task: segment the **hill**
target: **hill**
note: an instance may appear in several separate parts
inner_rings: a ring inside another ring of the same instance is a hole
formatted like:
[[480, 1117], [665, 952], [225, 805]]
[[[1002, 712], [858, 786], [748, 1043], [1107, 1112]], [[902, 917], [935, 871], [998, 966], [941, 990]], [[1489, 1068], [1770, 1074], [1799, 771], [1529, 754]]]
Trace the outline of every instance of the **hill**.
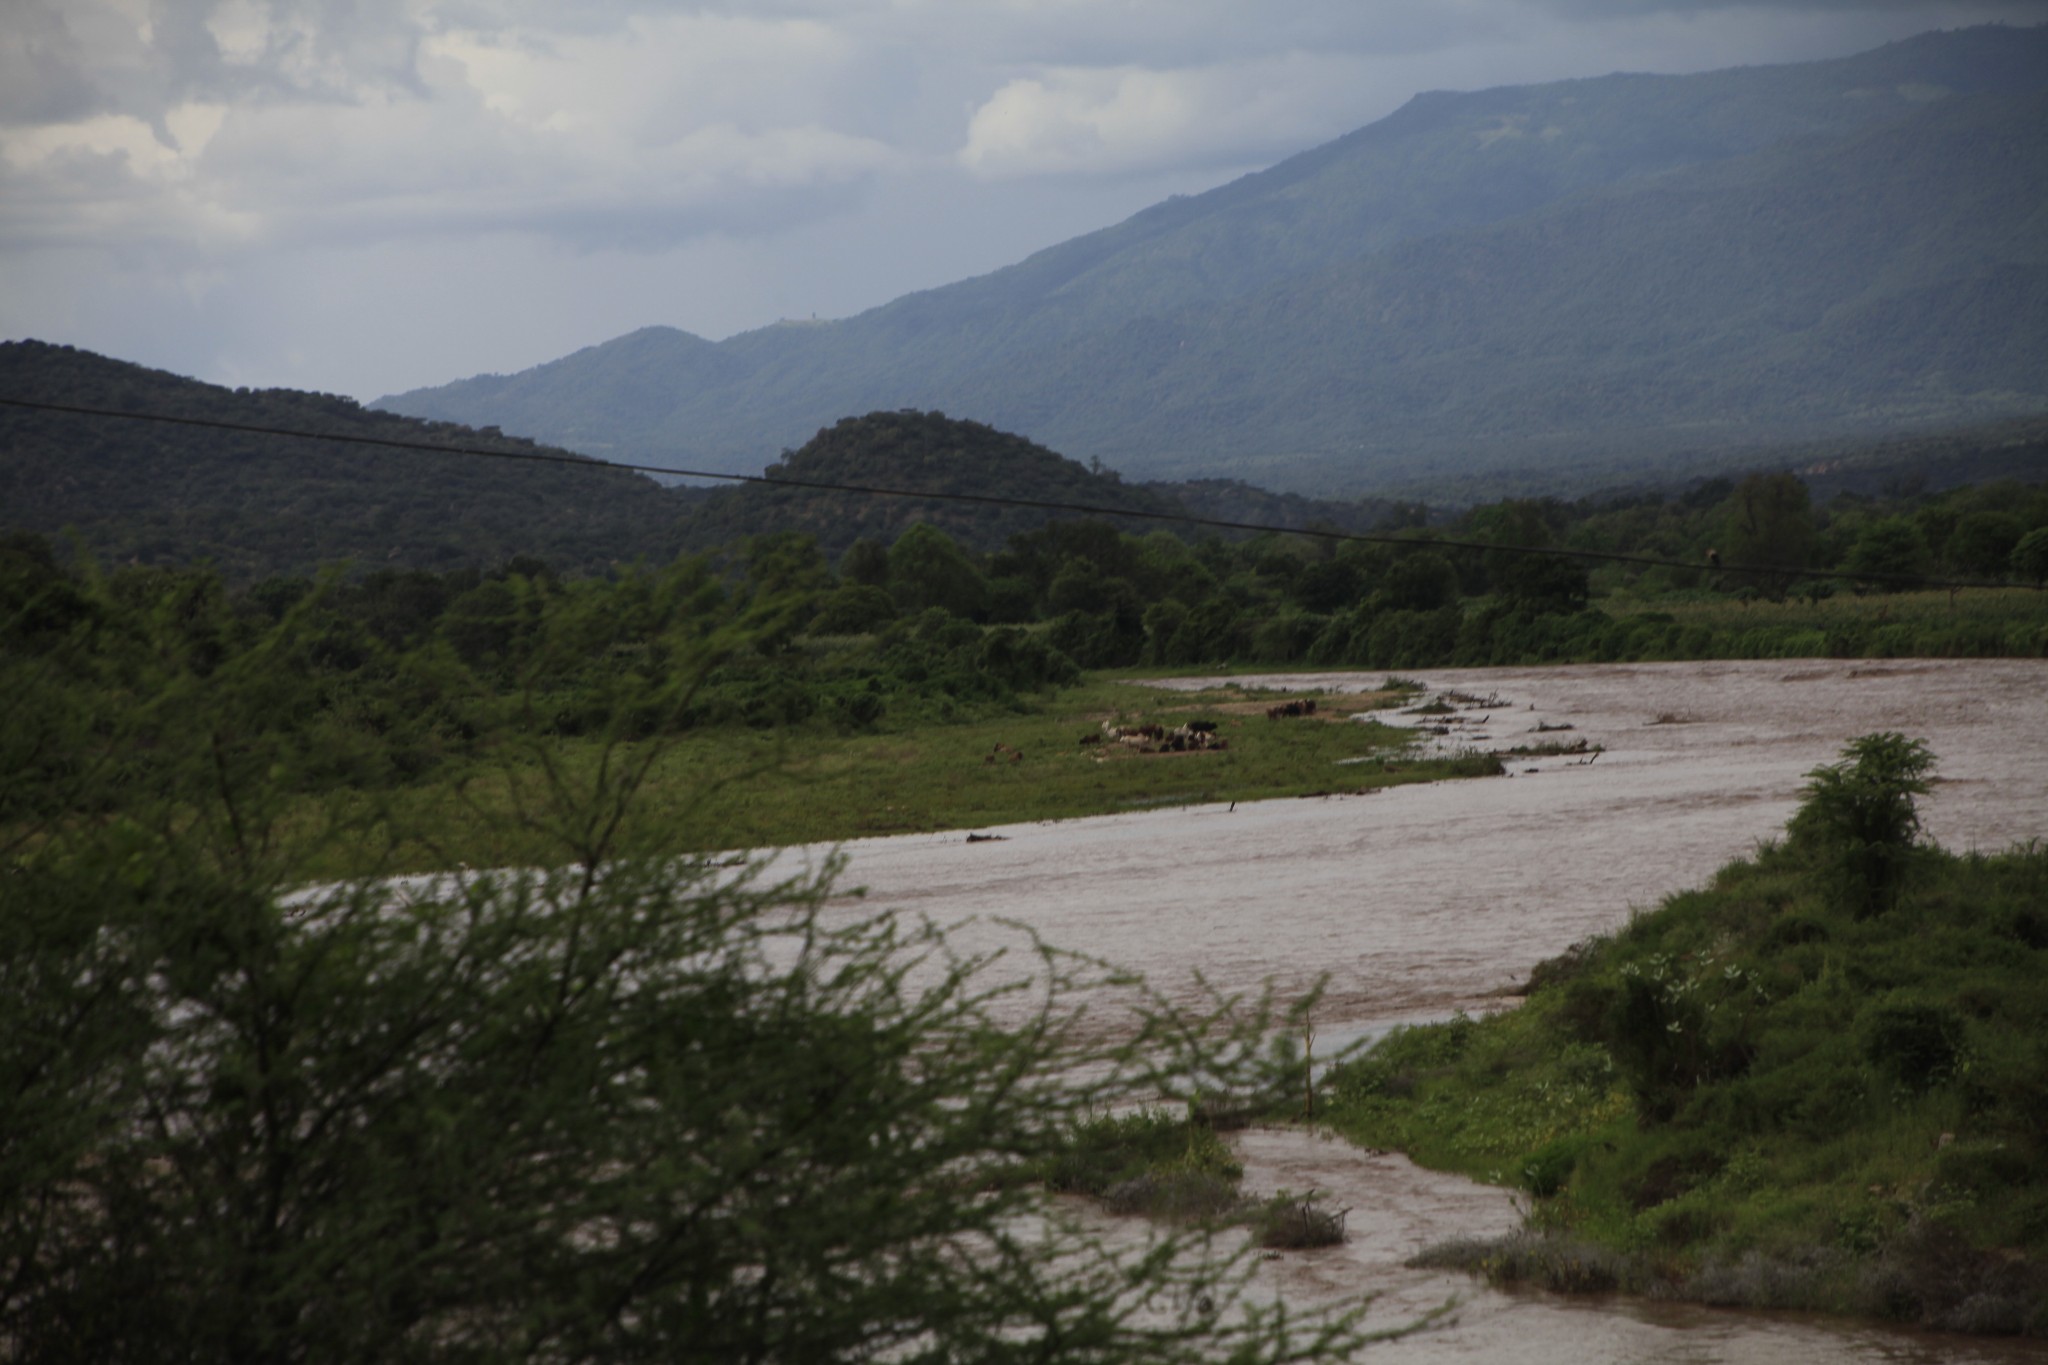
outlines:
[[1230, 477], [1294, 491], [1423, 494], [1476, 473], [1540, 480], [1559, 492], [1641, 477], [1729, 448], [2009, 417], [2048, 409], [2048, 29], [1987, 28], [1927, 36], [1837, 61], [1671, 77], [1626, 75], [1416, 99], [1387, 119], [1205, 195], [1177, 198], [987, 276], [912, 295], [842, 322], [768, 327], [714, 343], [666, 327], [642, 330], [514, 376], [487, 376], [380, 400], [394, 411], [510, 428], [581, 450], [751, 472], [801, 434], [847, 412], [907, 406], [958, 410], [1141, 479]]
[[1173, 512], [1294, 527], [1320, 523], [1361, 530], [1391, 523], [1405, 512], [1391, 503], [1316, 501], [1231, 483], [1127, 485], [1116, 472], [1075, 462], [1013, 434], [939, 413], [881, 412], [838, 420], [769, 468], [771, 478], [925, 492], [929, 497], [888, 497], [752, 484], [712, 489], [664, 487], [647, 477], [496, 432], [367, 410], [346, 397], [284, 390], [231, 390], [66, 347], [31, 341], [0, 344], [0, 396], [242, 425], [557, 456], [586, 465], [490, 460], [0, 407], [0, 529], [56, 536], [70, 530], [101, 561], [169, 564], [211, 560], [232, 583], [349, 560], [359, 568], [453, 569], [530, 556], [568, 573], [588, 573], [640, 559], [662, 564], [679, 553], [713, 551], [755, 535], [789, 531], [811, 534], [833, 556], [863, 536], [888, 545], [915, 523], [928, 522], [971, 550], [990, 551], [1062, 514], [1038, 505], [1001, 506], [953, 500], [960, 493], [1156, 514]]
[[805, 487], [777, 488], [754, 483], [709, 491], [692, 505], [682, 523], [690, 547], [707, 550], [760, 534], [789, 531], [810, 534], [830, 556], [865, 538], [887, 545], [919, 521], [934, 526], [960, 544], [979, 550], [996, 550], [1012, 535], [1044, 525], [1049, 514], [1042, 508], [959, 501], [946, 496], [964, 494], [1157, 513], [1179, 510], [1171, 494], [1126, 486], [1114, 471], [1091, 469], [1019, 437], [977, 422], [948, 418], [942, 413], [907, 410], [843, 418], [767, 468], [766, 477], [808, 483], [909, 490], [937, 496], [903, 497], [850, 494]]
[[[163, 564], [211, 560], [232, 583], [344, 561], [363, 567], [446, 569], [532, 556], [567, 571], [589, 571], [638, 558], [666, 562], [682, 547], [676, 515], [688, 497], [628, 471], [449, 456], [173, 425], [42, 412], [0, 406], [0, 529], [55, 535], [71, 530], [101, 562]], [[518, 454], [550, 453], [530, 441], [368, 410], [340, 396], [284, 390], [231, 390], [66, 347], [30, 341], [0, 344], [0, 396], [338, 435], [495, 448]]]
[[[930, 524], [967, 549], [995, 551], [1016, 535], [1069, 515], [1038, 505], [1048, 503], [1156, 515], [1176, 513], [1290, 529], [1319, 525], [1362, 531], [1421, 519], [1422, 509], [1371, 499], [1340, 501], [1276, 494], [1231, 480], [1127, 485], [1118, 473], [1099, 464], [1088, 467], [1020, 437], [977, 422], [950, 418], [941, 413], [905, 410], [842, 418], [766, 469], [768, 479], [914, 491], [935, 496], [892, 497], [749, 484], [707, 491], [683, 514], [682, 535], [690, 549], [708, 550], [760, 534], [791, 530], [812, 535], [827, 553], [836, 556], [860, 538], [889, 544], [916, 523]], [[954, 500], [961, 495], [1015, 499], [1018, 506]], [[1124, 529], [1143, 530], [1146, 524], [1132, 521]]]

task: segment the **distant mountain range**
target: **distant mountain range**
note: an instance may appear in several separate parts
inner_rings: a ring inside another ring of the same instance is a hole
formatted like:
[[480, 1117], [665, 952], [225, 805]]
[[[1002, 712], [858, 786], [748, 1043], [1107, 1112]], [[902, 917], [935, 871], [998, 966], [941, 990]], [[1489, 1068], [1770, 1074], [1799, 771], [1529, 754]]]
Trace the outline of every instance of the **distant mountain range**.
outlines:
[[779, 324], [714, 343], [670, 328], [648, 328], [513, 376], [484, 376], [379, 400], [393, 411], [515, 431], [590, 454], [752, 473], [842, 415], [907, 407], [963, 414], [1140, 479], [1234, 478], [1281, 490], [1426, 496], [1497, 488], [1562, 491], [1670, 475], [1692, 461], [1788, 441], [1966, 423], [2048, 411], [2048, 28], [1982, 28], [1924, 36], [1842, 60], [1675, 77], [1628, 75], [1417, 98], [1387, 119], [1207, 194], [1177, 198], [989, 275], [909, 296], [844, 321]]

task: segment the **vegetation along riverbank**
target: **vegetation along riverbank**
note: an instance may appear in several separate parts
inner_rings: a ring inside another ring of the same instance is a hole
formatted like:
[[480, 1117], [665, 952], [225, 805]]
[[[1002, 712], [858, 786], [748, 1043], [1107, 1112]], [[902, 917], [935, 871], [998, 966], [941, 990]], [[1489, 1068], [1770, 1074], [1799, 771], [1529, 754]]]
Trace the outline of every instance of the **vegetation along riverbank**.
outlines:
[[[352, 618], [327, 585], [271, 604], [227, 596], [209, 574], [62, 575], [47, 564], [4, 614], [0, 773], [0, 1357], [27, 1359], [435, 1360], [1005, 1358], [1068, 1362], [1343, 1359], [1387, 1331], [1358, 1303], [1293, 1313], [1256, 1292], [1254, 1249], [1201, 1221], [1160, 1221], [1144, 1244], [1107, 1245], [1057, 1191], [1111, 1192], [1221, 1155], [1181, 1119], [1105, 1120], [1150, 1105], [1177, 1111], [1209, 1089], [1267, 1095], [1289, 1072], [1261, 1043], [1301, 1029], [1300, 1012], [1242, 998], [1167, 1001], [1115, 968], [1016, 930], [1009, 954], [956, 945], [933, 923], [845, 906], [830, 860], [784, 879], [764, 859], [680, 857], [723, 808], [747, 805], [769, 760], [884, 724], [773, 717], [782, 735], [720, 784], [663, 766], [683, 751], [755, 735], [746, 709], [769, 671], [814, 697], [878, 696], [930, 730], [1028, 718], [1045, 693], [1024, 649], [1006, 687], [984, 632], [870, 642], [853, 677], [791, 660], [788, 599], [760, 580], [722, 580], [697, 563], [556, 592], [517, 572], [491, 581], [510, 607], [412, 640]], [[1385, 748], [1366, 726], [1257, 715], [1243, 729], [1290, 744], [1293, 766]], [[1285, 1245], [1319, 1233], [1313, 1201], [1248, 1202], [1226, 1164], [1210, 1172], [1226, 1213]], [[1061, 720], [1081, 773], [1145, 773], [1259, 750], [1174, 751], [1149, 734], [1101, 759]], [[527, 869], [393, 881], [376, 872], [506, 852]], [[955, 754], [992, 782], [1029, 768], [979, 744]], [[1128, 1008], [1126, 1029], [1099, 1027], [1107, 988]], [[434, 804], [462, 809], [469, 824], [433, 823]]]
[[1604, 938], [1581, 944], [1534, 972], [1523, 1005], [1498, 1015], [1401, 1030], [1329, 1077], [1323, 1114], [1356, 1142], [1398, 1148], [1425, 1164], [1523, 1188], [1530, 1201], [1524, 1231], [1502, 1241], [1434, 1247], [1425, 1260], [1566, 1291], [1621, 1290], [1725, 1304], [1851, 1312], [1964, 1331], [2048, 1334], [2048, 849], [2029, 844], [1998, 855], [1954, 855], [1919, 841], [1913, 797], [1925, 791], [1933, 756], [1905, 736], [1879, 733], [1854, 742], [1839, 763], [1814, 771], [1786, 836]]
[[[549, 866], [582, 858], [597, 839], [675, 855], [983, 826], [1166, 805], [1344, 792], [1500, 770], [1490, 756], [1418, 757], [1409, 735], [1358, 716], [1407, 693], [1331, 698], [1315, 716], [1267, 716], [1270, 700], [1234, 687], [1171, 695], [1119, 676], [1087, 675], [1032, 631], [976, 624], [935, 607], [860, 635], [823, 635], [805, 626], [814, 598], [788, 585], [781, 561], [765, 552], [739, 572], [720, 573], [702, 561], [567, 582], [520, 563], [462, 586], [434, 576], [282, 583], [230, 593], [212, 573], [138, 568], [75, 574], [20, 540], [0, 549], [0, 680], [10, 700], [0, 827], [14, 856], [68, 827], [153, 814], [174, 835], [218, 822], [240, 855], [308, 879], [470, 867]], [[568, 797], [611, 801], [619, 828], [576, 828], [541, 812]]]

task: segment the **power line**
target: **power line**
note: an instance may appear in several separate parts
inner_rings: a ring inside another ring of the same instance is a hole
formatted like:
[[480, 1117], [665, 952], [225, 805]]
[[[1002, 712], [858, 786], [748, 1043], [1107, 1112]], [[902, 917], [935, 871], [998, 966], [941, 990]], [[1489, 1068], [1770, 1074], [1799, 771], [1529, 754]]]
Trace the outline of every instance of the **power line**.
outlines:
[[[1293, 528], [1160, 510], [1124, 508], [990, 494], [917, 490], [775, 476], [738, 474], [605, 460], [559, 451], [520, 451], [356, 434], [316, 432], [251, 423], [57, 403], [0, 396], [0, 405], [62, 414], [158, 423], [308, 441], [320, 441], [446, 455], [557, 464], [589, 470], [601, 469], [856, 495], [945, 501], [1106, 517], [1167, 522], [1227, 530], [1300, 536], [1317, 539], [1416, 548], [1433, 548], [1510, 553], [1632, 565], [1780, 577], [1838, 577], [1832, 570], [1737, 563], [1700, 564], [1696, 561], [1558, 546], [1524, 547], [1432, 536], [1421, 537], [1315, 528]], [[2009, 587], [2007, 583], [1866, 571], [1855, 575], [1857, 580], [1952, 590]]]

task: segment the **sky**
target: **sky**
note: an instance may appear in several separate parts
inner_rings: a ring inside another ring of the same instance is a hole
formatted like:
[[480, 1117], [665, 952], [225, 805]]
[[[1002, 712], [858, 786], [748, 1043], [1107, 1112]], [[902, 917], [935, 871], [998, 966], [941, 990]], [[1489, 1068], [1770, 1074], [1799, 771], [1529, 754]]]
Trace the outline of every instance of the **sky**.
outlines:
[[1846, 55], [1934, 28], [2048, 21], [2048, 0], [749, 0], [724, 4], [609, 0], [0, 0], [0, 338], [57, 341], [232, 386], [283, 386], [371, 398], [481, 373], [518, 371], [647, 325], [672, 325], [715, 339], [787, 318], [839, 317], [995, 268], [1181, 193], [1201, 192], [1387, 115], [1416, 94], [1634, 71], [1679, 72]]

